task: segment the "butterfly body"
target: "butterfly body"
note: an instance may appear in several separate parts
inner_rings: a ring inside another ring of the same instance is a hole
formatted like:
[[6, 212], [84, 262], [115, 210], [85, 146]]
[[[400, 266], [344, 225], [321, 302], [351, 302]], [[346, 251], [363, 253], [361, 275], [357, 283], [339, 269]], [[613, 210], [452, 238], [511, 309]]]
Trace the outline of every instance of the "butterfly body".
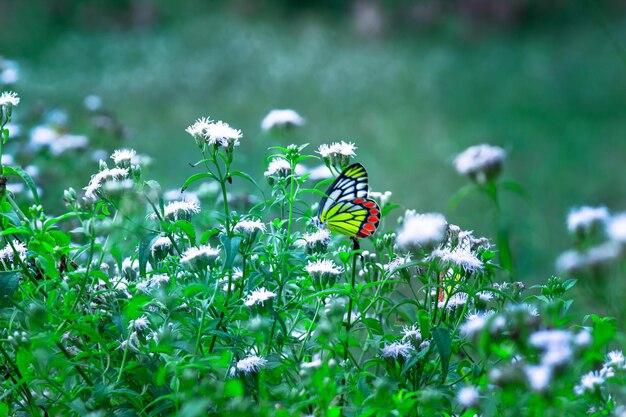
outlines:
[[357, 163], [346, 168], [336, 179], [329, 188], [320, 203], [318, 211], [318, 219], [330, 230], [356, 239], [370, 236], [375, 232], [380, 222], [380, 209], [375, 201], [368, 198], [368, 180], [365, 168], [361, 164]]

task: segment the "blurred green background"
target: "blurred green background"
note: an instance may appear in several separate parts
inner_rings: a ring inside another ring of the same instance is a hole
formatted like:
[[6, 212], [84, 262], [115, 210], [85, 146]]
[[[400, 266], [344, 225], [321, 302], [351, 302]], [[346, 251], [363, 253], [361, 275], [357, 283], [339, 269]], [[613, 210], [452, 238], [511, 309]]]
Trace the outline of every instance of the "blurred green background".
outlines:
[[[123, 144], [155, 158], [151, 176], [167, 187], [179, 187], [193, 171], [186, 163], [199, 159], [194, 141], [183, 129], [203, 115], [226, 121], [244, 132], [238, 167], [260, 178], [268, 148], [278, 142], [261, 133], [260, 120], [272, 108], [294, 108], [308, 120], [305, 126], [278, 143], [310, 143], [311, 153], [319, 144], [339, 139], [356, 142], [358, 159], [370, 170], [370, 184], [375, 191], [392, 191], [396, 202], [420, 212], [440, 211], [453, 223], [491, 237], [496, 237], [488, 200], [475, 195], [450, 209], [450, 196], [468, 182], [452, 169], [452, 157], [468, 146], [485, 142], [501, 146], [510, 152], [503, 177], [520, 183], [532, 197], [529, 201], [512, 193], [503, 197], [511, 232], [513, 252], [521, 280], [543, 280], [554, 271], [554, 257], [570, 246], [564, 219], [570, 206], [605, 204], [613, 211], [626, 211], [626, 177], [624, 173], [626, 118], [626, 16], [620, 2], [507, 0], [403, 1], [364, 0], [185, 2], [124, 0], [108, 1], [4, 1], [0, 1], [0, 54], [20, 63], [20, 79], [12, 88], [23, 98], [18, 112], [30, 113], [35, 106], [68, 110], [75, 133], [89, 133], [83, 98], [94, 93], [128, 130], [124, 142], [111, 144], [111, 149]], [[76, 154], [92, 169], [58, 173], [46, 188], [83, 187], [98, 166], [87, 155]], [[61, 202], [60, 190], [47, 193], [49, 201]]]

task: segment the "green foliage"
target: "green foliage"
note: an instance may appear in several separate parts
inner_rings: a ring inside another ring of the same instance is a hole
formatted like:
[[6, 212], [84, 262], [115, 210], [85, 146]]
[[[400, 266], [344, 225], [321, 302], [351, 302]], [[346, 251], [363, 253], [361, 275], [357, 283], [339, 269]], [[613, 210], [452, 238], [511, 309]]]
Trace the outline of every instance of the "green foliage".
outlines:
[[[111, 169], [103, 161], [83, 194], [68, 188], [63, 195], [66, 212], [53, 216], [43, 207], [4, 191], [0, 198], [0, 230], [6, 245], [0, 252], [0, 322], [0, 365], [5, 374], [0, 415], [258, 415], [262, 416], [487, 415], [598, 415], [619, 410], [625, 400], [626, 362], [619, 352], [604, 353], [624, 336], [613, 319], [591, 314], [582, 323], [571, 313], [573, 281], [553, 277], [528, 295], [522, 282], [500, 282], [513, 276], [510, 268], [499, 268], [491, 242], [444, 221], [426, 224], [437, 232], [426, 237], [418, 223], [427, 218], [407, 210], [399, 234], [380, 232], [357, 248], [349, 239], [331, 235], [315, 219], [315, 204], [327, 182], [316, 180], [300, 166], [318, 158], [305, 153], [306, 145], [271, 148], [264, 187], [238, 168], [240, 132], [220, 122], [201, 120], [189, 128], [202, 158], [185, 184], [187, 198], [168, 201], [158, 184], [148, 179], [133, 151], [116, 151]], [[261, 196], [247, 196], [245, 209], [233, 198], [246, 181], [261, 190]], [[496, 175], [477, 187], [497, 205], [498, 180]], [[387, 194], [370, 194], [381, 205], [382, 221], [396, 205]], [[333, 172], [339, 172], [350, 156], [322, 161]], [[211, 193], [188, 194], [208, 182]], [[20, 174], [21, 170], [4, 166], [3, 174]]]

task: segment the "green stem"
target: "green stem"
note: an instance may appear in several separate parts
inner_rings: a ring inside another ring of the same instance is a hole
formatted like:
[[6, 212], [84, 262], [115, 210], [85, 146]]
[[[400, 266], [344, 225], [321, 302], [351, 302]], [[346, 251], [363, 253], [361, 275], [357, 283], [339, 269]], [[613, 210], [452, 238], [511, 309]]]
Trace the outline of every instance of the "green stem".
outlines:
[[346, 326], [347, 330], [346, 340], [346, 344], [344, 352], [344, 360], [345, 362], [348, 358], [350, 342], [350, 335], [352, 324], [351, 322], [352, 318], [352, 313], [354, 293], [355, 284], [356, 276], [356, 265], [357, 255], [353, 250], [353, 260], [352, 265], [351, 276], [350, 295], [348, 305], [348, 318]]

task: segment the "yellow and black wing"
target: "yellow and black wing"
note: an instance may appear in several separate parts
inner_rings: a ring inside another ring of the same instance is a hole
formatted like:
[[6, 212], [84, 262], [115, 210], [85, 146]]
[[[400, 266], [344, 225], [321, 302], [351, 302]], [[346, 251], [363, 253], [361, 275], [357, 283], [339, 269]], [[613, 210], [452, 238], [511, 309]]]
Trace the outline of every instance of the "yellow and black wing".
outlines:
[[346, 168], [332, 184], [321, 201], [318, 211], [318, 218], [329, 230], [355, 238], [361, 238], [369, 236], [375, 232], [380, 221], [380, 210], [376, 202], [368, 197], [368, 179], [366, 170], [361, 164], [357, 163]]

